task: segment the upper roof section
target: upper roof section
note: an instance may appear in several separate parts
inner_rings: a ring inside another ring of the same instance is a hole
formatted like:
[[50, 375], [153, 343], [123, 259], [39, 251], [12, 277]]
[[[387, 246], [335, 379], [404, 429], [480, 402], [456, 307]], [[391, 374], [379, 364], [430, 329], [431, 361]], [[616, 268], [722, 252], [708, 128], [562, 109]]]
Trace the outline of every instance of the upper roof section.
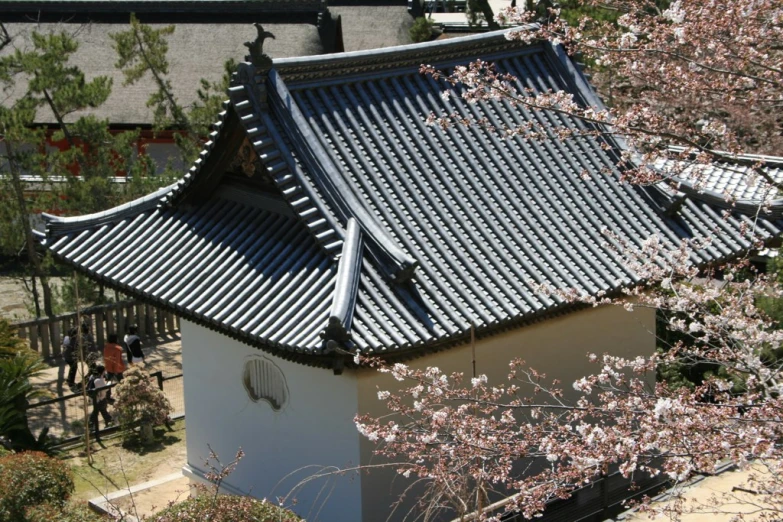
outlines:
[[444, 68], [460, 64], [479, 58], [495, 57], [540, 52], [543, 44], [525, 44], [519, 41], [509, 41], [504, 36], [505, 32], [495, 32], [457, 38], [379, 49], [361, 50], [330, 55], [284, 58], [275, 60], [275, 69], [289, 85], [333, 79], [341, 84], [356, 81], [361, 76], [386, 73], [403, 70], [407, 73], [416, 72], [423, 63], [433, 64]]
[[[179, 314], [279, 355], [311, 364], [340, 366], [351, 362], [351, 350], [405, 357], [469, 340], [472, 326], [479, 337], [561, 312], [574, 305], [536, 291], [539, 284], [595, 296], [618, 291], [640, 279], [608, 243], [607, 230], [621, 243], [639, 247], [652, 235], [674, 248], [686, 239], [711, 236], [713, 241], [691, 255], [693, 264], [704, 265], [736, 257], [754, 246], [747, 230], [766, 240], [779, 236], [783, 227], [778, 213], [753, 215], [736, 209], [725, 216], [711, 200], [691, 193], [672, 206], [670, 195], [655, 188], [620, 183], [617, 145], [588, 137], [531, 141], [503, 139], [473, 127], [428, 127], [424, 121], [432, 111], [486, 119], [494, 126], [530, 123], [577, 128], [584, 123], [550, 112], [536, 112], [498, 100], [467, 104], [459, 97], [459, 88], [418, 73], [422, 61], [444, 69], [478, 58], [494, 62], [501, 71], [513, 74], [521, 91], [567, 90], [584, 104], [599, 102], [583, 77], [561, 49], [544, 42], [530, 45], [507, 41], [500, 32], [427, 44], [336, 55], [275, 60], [269, 70], [242, 63], [231, 87], [229, 106], [199, 161], [179, 183], [150, 200], [86, 219], [50, 218], [45, 242], [55, 255], [109, 284], [176, 310]], [[229, 162], [251, 150], [259, 166], [240, 176], [226, 174]], [[119, 246], [134, 256], [113, 256]], [[234, 223], [260, 223], [256, 231]], [[269, 211], [286, 217], [270, 220]]]

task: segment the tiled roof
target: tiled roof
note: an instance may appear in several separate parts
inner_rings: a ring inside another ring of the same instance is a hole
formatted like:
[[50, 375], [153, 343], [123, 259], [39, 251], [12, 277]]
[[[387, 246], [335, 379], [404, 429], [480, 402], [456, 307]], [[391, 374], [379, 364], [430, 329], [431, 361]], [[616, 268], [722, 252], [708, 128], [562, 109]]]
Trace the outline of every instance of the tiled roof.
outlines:
[[[654, 234], [672, 246], [689, 237], [714, 235], [711, 245], [693, 254], [692, 262], [703, 265], [735, 257], [752, 246], [743, 235], [743, 224], [754, 226], [766, 239], [780, 235], [783, 224], [777, 212], [760, 218], [736, 208], [727, 219], [712, 199], [692, 193], [672, 207], [670, 195], [656, 188], [627, 185], [600, 171], [614, 168], [617, 152], [592, 138], [540, 141], [505, 140], [464, 126], [441, 131], [423, 123], [430, 111], [488, 117], [493, 124], [518, 124], [534, 118], [549, 124], [579, 125], [551, 113], [535, 114], [502, 102], [463, 103], [456, 95], [445, 101], [439, 94], [445, 86], [417, 73], [423, 60], [443, 68], [480, 57], [517, 76], [521, 87], [537, 92], [565, 88], [585, 104], [598, 101], [580, 74], [558, 48], [543, 43], [525, 46], [492, 33], [468, 38], [368, 52], [276, 61], [267, 79], [246, 73], [231, 91], [231, 106], [276, 188], [277, 197], [247, 192], [235, 201], [264, 202], [246, 209], [215, 196], [204, 208], [160, 193], [160, 209], [151, 210], [149, 201], [140, 203], [136, 219], [132, 204], [110, 225], [111, 218], [51, 219], [45, 242], [54, 254], [112, 285], [175, 307], [182, 315], [278, 354], [310, 364], [351, 364], [343, 350], [409, 356], [468, 340], [471, 323], [480, 336], [563, 312], [572, 306], [536, 292], [534, 286], [542, 283], [592, 294], [616, 291], [638, 279], [606, 244], [605, 229], [636, 246]], [[113, 260], [111, 244], [138, 255], [134, 261]], [[290, 247], [296, 254], [274, 256], [270, 251]], [[140, 232], [127, 236], [128, 223], [136, 223]], [[192, 177], [221, 176], [201, 169]], [[270, 217], [270, 207], [291, 217]], [[210, 155], [222, 146], [219, 133]], [[341, 241], [323, 240], [324, 230]], [[286, 233], [285, 242], [270, 239]], [[209, 304], [198, 301], [217, 295]]]
[[49, 233], [58, 236], [62, 225], [67, 232], [51, 242], [50, 247], [59, 256], [77, 265], [88, 274], [110, 281], [115, 286], [170, 308], [184, 316], [211, 326], [219, 324], [223, 332], [244, 341], [274, 350], [281, 346], [290, 351], [306, 353], [321, 350], [320, 334], [329, 316], [338, 264], [318, 248], [307, 231], [282, 203], [278, 206], [261, 193], [251, 200], [235, 198], [236, 190], [225, 188], [205, 205], [168, 208], [158, 205], [171, 187], [127, 206], [124, 213], [117, 212], [109, 222], [102, 222], [99, 215], [81, 218], [81, 223], [91, 222], [93, 227], [85, 229], [72, 219], [50, 222]]
[[[675, 159], [659, 162], [658, 166], [664, 176], [671, 176], [681, 190], [688, 190], [706, 195], [718, 200], [723, 200], [732, 205], [746, 205], [753, 206], [762, 201], [769, 205], [779, 206], [783, 199], [777, 189], [760, 175], [754, 172], [752, 165], [757, 162], [763, 162], [765, 173], [778, 184], [783, 183], [783, 158], [757, 155], [742, 155], [718, 164], [702, 164]], [[673, 148], [673, 152], [678, 153], [682, 150]]]

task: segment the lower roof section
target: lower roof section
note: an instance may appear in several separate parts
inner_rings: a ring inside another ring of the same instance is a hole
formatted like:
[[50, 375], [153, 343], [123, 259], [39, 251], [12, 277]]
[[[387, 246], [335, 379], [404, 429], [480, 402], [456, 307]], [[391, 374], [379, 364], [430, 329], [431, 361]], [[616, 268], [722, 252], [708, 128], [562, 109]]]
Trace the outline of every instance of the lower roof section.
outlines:
[[46, 241], [54, 255], [107, 284], [174, 310], [184, 317], [274, 352], [281, 352], [291, 357], [298, 353], [317, 355], [322, 347], [321, 333], [328, 317], [338, 264], [319, 249], [306, 229], [292, 217], [219, 196], [198, 207], [149, 208], [94, 227], [64, 227]]

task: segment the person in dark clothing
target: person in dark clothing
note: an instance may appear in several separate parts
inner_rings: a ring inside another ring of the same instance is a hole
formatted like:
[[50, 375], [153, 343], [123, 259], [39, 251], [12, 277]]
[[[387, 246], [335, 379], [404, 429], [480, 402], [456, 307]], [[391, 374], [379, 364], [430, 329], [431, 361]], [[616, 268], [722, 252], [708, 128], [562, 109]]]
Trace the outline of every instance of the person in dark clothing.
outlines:
[[86, 350], [84, 353], [87, 355], [95, 353], [99, 353], [99, 349], [96, 345], [94, 338], [91, 332], [91, 328], [89, 322], [83, 322], [81, 326], [81, 333], [79, 341]]
[[138, 335], [138, 327], [135, 325], [131, 325], [128, 330], [128, 334], [125, 335], [124, 340], [126, 347], [127, 357], [129, 365], [140, 364], [144, 362], [144, 354], [141, 347], [141, 341]]
[[78, 342], [77, 341], [77, 336], [78, 332], [76, 327], [71, 327], [64, 338], [62, 345], [62, 356], [69, 368], [67, 378], [67, 385], [72, 388], [75, 387], [75, 381], [79, 359], [77, 351]]
[[102, 416], [107, 427], [112, 424], [112, 417], [107, 410], [109, 399], [109, 390], [104, 389], [108, 384], [105, 377], [105, 366], [98, 364], [90, 375], [87, 388], [92, 397], [93, 403], [93, 410], [90, 416], [89, 421], [90, 425], [94, 428], [95, 432], [99, 432], [98, 423], [98, 418], [99, 414]]

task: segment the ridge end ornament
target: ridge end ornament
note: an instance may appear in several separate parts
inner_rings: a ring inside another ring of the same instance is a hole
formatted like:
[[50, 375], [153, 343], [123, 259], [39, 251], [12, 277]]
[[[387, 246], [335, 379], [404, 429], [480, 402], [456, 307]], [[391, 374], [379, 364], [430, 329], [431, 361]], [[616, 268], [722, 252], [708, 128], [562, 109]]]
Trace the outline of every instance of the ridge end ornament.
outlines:
[[263, 29], [262, 24], [257, 22], [253, 24], [256, 28], [258, 33], [256, 39], [251, 42], [245, 42], [244, 46], [248, 48], [250, 54], [245, 56], [245, 60], [256, 67], [268, 70], [272, 65], [272, 58], [263, 52], [263, 45], [265, 40], [269, 38], [275, 39], [274, 34]]

